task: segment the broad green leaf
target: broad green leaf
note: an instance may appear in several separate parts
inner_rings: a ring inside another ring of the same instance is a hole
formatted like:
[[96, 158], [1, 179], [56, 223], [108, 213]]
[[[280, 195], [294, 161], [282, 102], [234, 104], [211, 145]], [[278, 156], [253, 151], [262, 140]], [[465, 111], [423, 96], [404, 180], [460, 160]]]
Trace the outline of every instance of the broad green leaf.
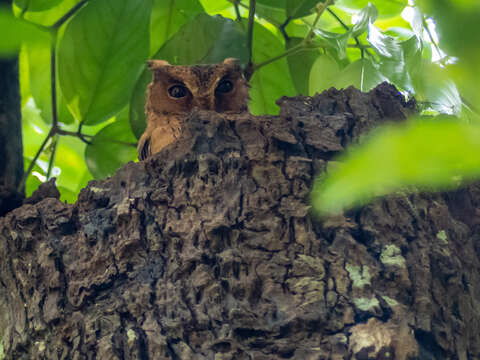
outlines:
[[[246, 63], [248, 56], [246, 45], [246, 36], [240, 24], [231, 20], [218, 16], [211, 16], [200, 13], [191, 21], [182, 26], [178, 32], [164, 44], [154, 57], [156, 59], [163, 59], [172, 64], [181, 64], [186, 65], [206, 63], [218, 63], [229, 57], [238, 58], [242, 63]], [[144, 109], [146, 88], [151, 79], [151, 71], [145, 69], [137, 82], [130, 101], [130, 118], [132, 130], [136, 137], [140, 137], [146, 126]]]
[[313, 206], [321, 212], [338, 212], [350, 206], [362, 204], [377, 196], [385, 195], [408, 186], [415, 186], [422, 190], [447, 189], [457, 186], [463, 180], [469, 181], [480, 177], [480, 127], [466, 124], [450, 118], [436, 118], [432, 120], [417, 120], [398, 126], [387, 126], [378, 130], [362, 145], [354, 147], [341, 159], [337, 167], [316, 181], [313, 192]]
[[[404, 48], [401, 43], [394, 38], [386, 35], [381, 32], [372, 24], [369, 25], [368, 41], [379, 57], [380, 59], [380, 70], [384, 76], [388, 78], [393, 83], [402, 89], [412, 92], [413, 89], [411, 77], [407, 69], [407, 63], [405, 57]], [[412, 42], [417, 46], [417, 38], [414, 36], [407, 45], [411, 47], [410, 42]]]
[[[253, 114], [274, 114], [278, 113], [278, 106], [275, 104], [276, 100], [283, 96], [294, 96], [296, 93], [293, 82], [289, 74], [289, 70], [287, 62], [284, 57], [261, 68], [254, 73], [250, 81], [251, 88], [250, 93], [251, 100], [249, 105], [250, 109]], [[279, 38], [260, 24], [255, 23], [254, 29], [255, 39], [253, 43], [253, 60], [255, 64], [260, 64], [265, 61], [269, 60], [273, 57], [281, 54], [285, 51], [284, 46]]]
[[26, 11], [37, 12], [47, 10], [57, 5], [64, 0], [14, 0], [14, 4], [19, 7], [22, 11]]
[[199, 0], [202, 6], [208, 14], [217, 14], [222, 11], [232, 6], [232, 3], [226, 0]]
[[[64, 199], [68, 201], [76, 200], [80, 188], [84, 187], [88, 181], [92, 179], [85, 162], [84, 155], [86, 145], [77, 138], [69, 136], [60, 136], [58, 142], [57, 153], [56, 153], [54, 173], [58, 177], [56, 182], [61, 193], [61, 199]], [[63, 194], [62, 188], [65, 188], [76, 195], [75, 198], [71, 198], [70, 193]]]
[[[28, 79], [22, 79], [20, 80], [29, 82], [29, 89], [37, 107], [41, 110], [41, 116], [46, 123], [51, 123], [52, 119], [51, 68], [51, 50], [49, 44], [45, 43], [44, 45], [40, 44], [27, 44], [22, 47], [20, 59], [21, 67], [25, 64], [28, 68]], [[57, 81], [57, 109], [58, 121], [62, 123], [69, 123], [73, 122], [73, 118], [66, 106]]]
[[[286, 21], [287, 17], [285, 8], [286, 6], [286, 0], [266, 0], [262, 1], [257, 1], [256, 8], [256, 15], [268, 21], [277, 26], [281, 25]], [[243, 3], [248, 7], [248, 2], [246, 1]]]
[[357, 15], [357, 21], [354, 25], [351, 30], [352, 37], [357, 37], [362, 34], [368, 30], [369, 24], [373, 24], [377, 18], [378, 14], [376, 7], [372, 4], [368, 2], [368, 5], [360, 11]]
[[[310, 50], [305, 50], [296, 53], [287, 57], [287, 61], [289, 66], [290, 71], [290, 75], [292, 79], [296, 89], [299, 94], [305, 95], [309, 95], [309, 86], [310, 72], [313, 64], [320, 55], [319, 51], [316, 49], [312, 49]], [[287, 49], [289, 49], [301, 43], [303, 39], [301, 38], [295, 38], [293, 37], [288, 39], [286, 43]]]
[[329, 55], [325, 54], [318, 57], [313, 65], [310, 74], [309, 89], [309, 94], [312, 95], [319, 93], [332, 87], [340, 71], [339, 67], [336, 61]]
[[210, 16], [201, 12], [193, 20], [186, 24], [169, 40], [164, 45], [153, 58], [166, 60], [172, 64], [182, 64], [186, 65], [195, 64], [204, 64], [221, 62], [228, 57], [233, 57], [239, 59], [242, 63], [246, 63], [248, 55], [246, 45], [246, 36], [241, 26], [235, 21], [218, 16]]
[[336, 6], [342, 9], [353, 13], [360, 9], [364, 8], [370, 3], [374, 5], [378, 10], [379, 15], [381, 18], [394, 16], [399, 14], [408, 4], [408, 0], [336, 0], [335, 3]]
[[286, 12], [288, 17], [292, 19], [302, 17], [310, 14], [315, 7], [317, 3], [325, 1], [315, 0], [286, 0]]
[[345, 68], [336, 76], [332, 85], [333, 86], [338, 89], [346, 88], [350, 86], [354, 86], [364, 92], [369, 91], [377, 85], [387, 80], [374, 65], [370, 59], [364, 58], [365, 59], [360, 59], [352, 63]]
[[444, 70], [437, 65], [422, 61], [418, 67], [418, 72], [414, 78], [415, 93], [418, 102], [426, 102], [426, 106], [441, 113], [459, 115], [462, 107], [462, 101], [456, 86], [454, 82], [448, 78]]
[[22, 44], [26, 42], [33, 43], [45, 43], [48, 39], [48, 34], [35, 26], [25, 21], [15, 18], [10, 8], [0, 6], [0, 34], [4, 34], [0, 38], [0, 56], [8, 55], [12, 55], [18, 52]]
[[351, 35], [350, 32], [340, 33], [334, 33], [326, 31], [319, 29], [318, 28], [315, 32], [316, 35], [314, 39], [314, 43], [334, 51], [339, 59], [342, 59], [346, 57], [346, 52], [349, 40]]
[[125, 0], [121, 2], [115, 0], [89, 1], [73, 18], [67, 25], [58, 49], [58, 65], [60, 85], [68, 106], [76, 119], [86, 124], [96, 124], [106, 120], [124, 107], [139, 76], [149, 52], [149, 25], [151, 9], [151, 0]]
[[174, 1], [154, 0], [151, 17], [150, 36], [150, 56], [156, 53], [164, 43], [164, 42], [177, 32], [180, 27], [194, 18], [199, 13], [203, 12], [204, 10], [198, 0], [180, 0]]
[[[28, 11], [23, 14], [24, 18], [29, 21], [40, 25], [47, 26], [51, 26], [56, 22], [77, 4], [82, 0], [63, 0], [55, 6], [45, 10], [46, 11], [33, 12], [35, 11]], [[14, 3], [13, 8], [15, 15], [18, 16], [22, 13], [22, 9]], [[57, 3], [57, 0], [53, 1]]]
[[85, 157], [86, 163], [91, 174], [97, 179], [113, 175], [116, 170], [128, 161], [136, 160], [137, 156], [136, 143], [137, 141], [130, 128], [130, 124], [128, 118], [129, 112], [126, 110], [120, 113], [116, 118], [115, 122], [108, 125], [98, 132], [92, 140], [91, 144], [87, 145], [85, 152]]

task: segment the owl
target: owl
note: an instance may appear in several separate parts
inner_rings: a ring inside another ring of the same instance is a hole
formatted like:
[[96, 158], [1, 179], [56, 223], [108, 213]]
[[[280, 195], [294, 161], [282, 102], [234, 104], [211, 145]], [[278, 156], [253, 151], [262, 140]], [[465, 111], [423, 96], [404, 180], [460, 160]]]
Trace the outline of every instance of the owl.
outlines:
[[240, 113], [248, 111], [248, 95], [249, 85], [237, 60], [232, 58], [227, 58], [222, 63], [210, 65], [181, 66], [171, 65], [167, 62], [162, 60], [150, 60], [148, 65], [153, 74], [153, 81], [148, 85], [145, 109], [147, 118], [147, 126], [139, 141], [138, 150], [138, 156], [141, 161], [156, 153], [177, 139], [182, 132], [182, 123], [189, 113], [194, 109], [214, 111], [220, 113]]

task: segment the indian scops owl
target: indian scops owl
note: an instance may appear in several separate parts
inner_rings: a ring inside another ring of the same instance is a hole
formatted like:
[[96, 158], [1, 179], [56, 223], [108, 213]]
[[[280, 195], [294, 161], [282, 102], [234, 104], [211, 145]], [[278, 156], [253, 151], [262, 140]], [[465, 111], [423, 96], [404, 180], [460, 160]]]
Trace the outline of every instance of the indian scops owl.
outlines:
[[177, 139], [182, 131], [182, 122], [193, 109], [209, 110], [221, 113], [240, 113], [248, 111], [248, 83], [244, 76], [240, 65], [236, 59], [228, 58], [221, 63], [210, 65], [181, 66], [171, 65], [167, 62], [162, 60], [151, 60], [148, 64], [150, 69], [153, 73], [153, 81], [148, 85], [146, 104], [147, 126], [139, 141], [138, 150], [139, 159], [142, 160], [156, 153]]

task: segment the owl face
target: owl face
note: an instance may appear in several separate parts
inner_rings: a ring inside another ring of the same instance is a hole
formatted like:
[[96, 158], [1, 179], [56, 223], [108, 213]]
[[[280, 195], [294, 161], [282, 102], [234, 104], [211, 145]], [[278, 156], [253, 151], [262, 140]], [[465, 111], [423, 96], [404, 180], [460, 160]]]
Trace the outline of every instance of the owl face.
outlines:
[[203, 110], [210, 110], [218, 112], [243, 112], [248, 110], [248, 83], [244, 77], [240, 66], [236, 60], [230, 58], [219, 64], [209, 65], [181, 66], [171, 65], [167, 62], [162, 60], [150, 60], [149, 67], [153, 73], [153, 80], [150, 84], [147, 95], [147, 111], [153, 111], [158, 114], [185, 114], [196, 108]]

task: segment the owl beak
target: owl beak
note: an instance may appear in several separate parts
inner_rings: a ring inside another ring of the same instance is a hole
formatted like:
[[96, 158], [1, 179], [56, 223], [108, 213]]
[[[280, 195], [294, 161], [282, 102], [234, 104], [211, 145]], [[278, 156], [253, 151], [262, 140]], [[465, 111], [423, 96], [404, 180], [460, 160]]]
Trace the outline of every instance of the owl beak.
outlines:
[[209, 97], [198, 97], [195, 102], [193, 106], [201, 110], [214, 110], [214, 104]]

